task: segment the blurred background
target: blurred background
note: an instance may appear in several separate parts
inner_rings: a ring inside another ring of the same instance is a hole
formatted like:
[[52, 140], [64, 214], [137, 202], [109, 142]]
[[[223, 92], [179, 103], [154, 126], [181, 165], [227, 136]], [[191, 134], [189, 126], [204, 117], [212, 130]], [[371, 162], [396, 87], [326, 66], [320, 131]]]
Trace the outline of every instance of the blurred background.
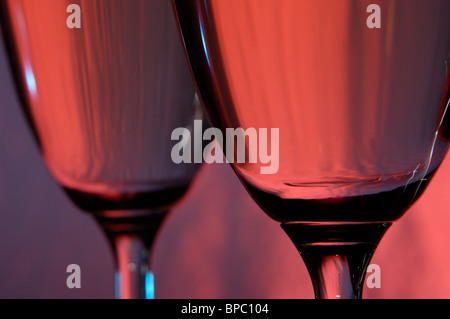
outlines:
[[[0, 298], [113, 298], [113, 261], [109, 246], [103, 234], [89, 215], [78, 210], [53, 180], [41, 159], [21, 112], [2, 45], [0, 49]], [[153, 267], [155, 272], [156, 298], [313, 298], [313, 290], [305, 267], [296, 250], [278, 224], [265, 215], [251, 199], [227, 164], [214, 164], [204, 166], [188, 193], [174, 210], [159, 234], [153, 253]], [[381, 288], [365, 288], [364, 298], [450, 298], [450, 272], [446, 270], [450, 260], [449, 246], [450, 242], [450, 160], [447, 157], [425, 193], [406, 215], [387, 232], [371, 262], [381, 267]], [[75, 263], [81, 267], [81, 289], [69, 289], [66, 285], [66, 266]]]

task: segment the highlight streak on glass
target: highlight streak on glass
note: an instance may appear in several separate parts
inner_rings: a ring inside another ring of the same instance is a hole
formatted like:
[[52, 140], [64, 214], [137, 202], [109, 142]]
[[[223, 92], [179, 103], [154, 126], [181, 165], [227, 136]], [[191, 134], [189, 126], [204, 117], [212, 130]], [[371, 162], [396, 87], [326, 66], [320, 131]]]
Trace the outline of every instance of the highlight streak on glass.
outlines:
[[[426, 167], [422, 176], [420, 179], [420, 183], [422, 183], [423, 182], [425, 177], [428, 173], [432, 162], [434, 152], [436, 143], [437, 143], [440, 130], [446, 116], [450, 102], [450, 99], [446, 104], [442, 115], [435, 133], [428, 160]], [[448, 60], [446, 60], [445, 63], [445, 69], [446, 77], [448, 80]]]
[[116, 299], [119, 299], [122, 294], [122, 288], [121, 284], [122, 280], [121, 279], [121, 275], [119, 271], [115, 271], [114, 274], [115, 288], [114, 294]]
[[438, 139], [439, 133], [441, 127], [446, 114], [447, 113], [450, 102], [449, 100], [447, 103], [438, 127], [435, 133], [434, 139], [432, 144], [431, 148], [427, 165], [422, 177], [421, 176], [420, 183], [422, 183], [423, 182], [425, 177], [429, 170], [431, 165], [434, 152], [436, 143]]
[[29, 93], [34, 100], [37, 96], [37, 92], [36, 83], [33, 71], [30, 65], [27, 63], [25, 66], [25, 75], [26, 83], [28, 90]]
[[24, 49], [25, 60], [24, 63], [24, 72], [27, 89], [29, 94], [32, 99], [36, 99], [37, 95], [36, 82], [33, 70], [31, 64], [28, 43], [28, 38], [27, 25], [20, 5], [16, 4], [15, 8], [15, 12], [16, 12], [15, 16], [17, 20], [18, 31], [20, 34], [22, 40], [20, 44]]
[[211, 69], [211, 65], [210, 60], [208, 55], [208, 51], [206, 46], [204, 34], [203, 28], [201, 20], [201, 16], [199, 13], [199, 20], [201, 35], [204, 51], [207, 59], [209, 68]]
[[145, 280], [145, 291], [146, 299], [154, 299], [154, 277], [153, 273], [149, 271], [149, 272], [146, 273]]

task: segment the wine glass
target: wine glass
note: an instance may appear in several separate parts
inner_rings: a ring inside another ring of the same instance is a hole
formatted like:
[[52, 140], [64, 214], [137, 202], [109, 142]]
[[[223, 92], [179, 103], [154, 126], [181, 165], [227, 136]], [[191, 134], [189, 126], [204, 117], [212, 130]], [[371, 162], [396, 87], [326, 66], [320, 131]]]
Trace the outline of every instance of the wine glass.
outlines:
[[171, 132], [178, 127], [190, 129], [194, 120], [202, 117], [193, 80], [187, 64], [171, 3], [167, 0], [80, 0], [74, 8], [70, 1], [48, 0], [6, 0], [0, 2], [1, 21], [13, 73], [24, 111], [49, 170], [76, 205], [92, 214], [105, 232], [115, 252], [116, 269], [115, 278], [115, 297], [120, 298], [153, 298], [153, 276], [149, 266], [149, 253], [156, 234], [170, 209], [185, 193], [200, 165], [184, 163], [176, 164], [171, 160]]
[[[376, 247], [389, 226], [403, 214], [421, 195], [447, 152], [449, 139], [446, 113], [449, 102], [448, 88], [449, 84], [448, 63], [450, 56], [450, 1], [406, 0], [390, 1], [340, 0], [173, 0], [185, 46], [198, 89], [211, 121], [222, 132], [240, 127], [245, 133], [230, 135], [223, 144], [223, 150], [234, 170], [252, 197], [267, 214], [280, 223], [302, 256], [311, 277], [316, 298], [361, 298], [365, 272]], [[239, 161], [235, 154], [228, 155], [229, 150], [236, 151], [239, 140], [244, 141], [246, 161]]]

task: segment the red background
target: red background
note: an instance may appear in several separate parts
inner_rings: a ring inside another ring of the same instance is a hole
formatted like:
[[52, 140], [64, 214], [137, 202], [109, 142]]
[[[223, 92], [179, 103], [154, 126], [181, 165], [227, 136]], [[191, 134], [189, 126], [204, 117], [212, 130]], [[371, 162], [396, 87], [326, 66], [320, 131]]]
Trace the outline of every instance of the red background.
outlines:
[[[105, 238], [91, 217], [75, 208], [49, 174], [35, 146], [21, 113], [13, 87], [3, 47], [0, 52], [0, 298], [113, 298], [113, 273], [112, 256]], [[173, 211], [155, 245], [153, 263], [156, 279], [156, 298], [312, 298], [313, 293], [306, 269], [299, 255], [277, 223], [268, 218], [253, 202], [227, 164], [204, 165], [186, 198]], [[450, 298], [450, 271], [446, 271], [450, 260], [448, 248], [450, 241], [450, 196], [449, 192], [450, 159], [446, 159], [423, 197], [385, 235], [372, 261], [381, 267], [381, 288], [365, 289], [365, 298]], [[81, 289], [66, 288], [66, 266], [73, 263], [81, 266]]]

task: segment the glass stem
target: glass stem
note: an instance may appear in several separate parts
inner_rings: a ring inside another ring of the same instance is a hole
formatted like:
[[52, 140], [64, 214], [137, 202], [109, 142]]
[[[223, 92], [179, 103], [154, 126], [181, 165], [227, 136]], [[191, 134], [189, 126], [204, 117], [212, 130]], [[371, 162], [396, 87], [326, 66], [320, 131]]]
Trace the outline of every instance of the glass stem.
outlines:
[[167, 213], [166, 211], [141, 211], [107, 211], [95, 214], [95, 218], [106, 234], [113, 249], [115, 262], [115, 298], [120, 299], [154, 299], [154, 284], [150, 261], [151, 249], [157, 233]]
[[147, 287], [146, 282], [146, 277], [149, 272], [149, 247], [146, 246], [141, 239], [135, 236], [122, 235], [114, 237], [114, 241], [116, 260], [115, 283], [115, 297], [118, 299], [149, 299], [150, 297], [151, 291], [147, 292], [146, 288], [153, 291], [154, 287]]
[[309, 272], [313, 285], [316, 299], [361, 299], [362, 295], [366, 270], [377, 246], [382, 237], [391, 224], [387, 223], [283, 223], [282, 227], [293, 242], [302, 257]]

